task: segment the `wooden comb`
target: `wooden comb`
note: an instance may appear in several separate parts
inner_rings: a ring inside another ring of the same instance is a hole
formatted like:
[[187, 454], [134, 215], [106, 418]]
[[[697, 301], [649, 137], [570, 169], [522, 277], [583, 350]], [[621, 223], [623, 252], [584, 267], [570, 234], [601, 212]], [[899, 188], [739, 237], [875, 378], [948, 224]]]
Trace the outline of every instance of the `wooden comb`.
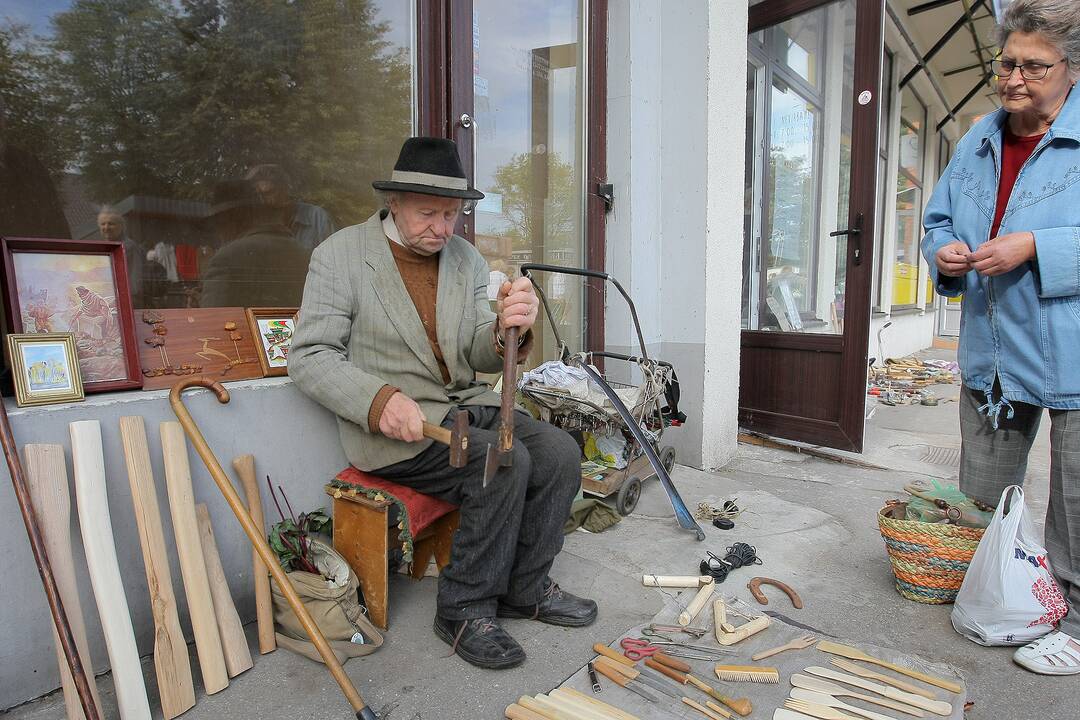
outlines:
[[717, 664], [714, 669], [719, 679], [731, 682], [750, 682], [776, 684], [780, 683], [779, 670], [774, 667], [743, 665], [729, 665]]

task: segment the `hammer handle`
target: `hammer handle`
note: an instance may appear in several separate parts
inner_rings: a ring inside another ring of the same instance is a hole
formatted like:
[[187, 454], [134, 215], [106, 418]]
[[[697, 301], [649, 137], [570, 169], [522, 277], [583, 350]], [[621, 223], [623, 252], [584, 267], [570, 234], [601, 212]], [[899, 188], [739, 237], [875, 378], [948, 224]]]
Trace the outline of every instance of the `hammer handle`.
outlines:
[[444, 427], [425, 422], [423, 424], [423, 435], [428, 438], [447, 446], [451, 446], [451, 431]]

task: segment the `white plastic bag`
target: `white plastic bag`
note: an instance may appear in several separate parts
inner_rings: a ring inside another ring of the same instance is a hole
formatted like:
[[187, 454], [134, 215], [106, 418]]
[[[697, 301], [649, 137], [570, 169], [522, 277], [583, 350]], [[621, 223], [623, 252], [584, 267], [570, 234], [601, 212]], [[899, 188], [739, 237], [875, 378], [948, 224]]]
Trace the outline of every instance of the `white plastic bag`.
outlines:
[[[974, 555], [956, 599], [951, 617], [953, 628], [973, 641], [985, 645], [1023, 645], [1052, 631], [1067, 611], [1067, 605], [1050, 569], [1046, 554], [1027, 515], [1022, 487], [1013, 485], [1004, 490], [996, 511]], [[1012, 496], [1007, 516], [1003, 513], [1011, 492]]]

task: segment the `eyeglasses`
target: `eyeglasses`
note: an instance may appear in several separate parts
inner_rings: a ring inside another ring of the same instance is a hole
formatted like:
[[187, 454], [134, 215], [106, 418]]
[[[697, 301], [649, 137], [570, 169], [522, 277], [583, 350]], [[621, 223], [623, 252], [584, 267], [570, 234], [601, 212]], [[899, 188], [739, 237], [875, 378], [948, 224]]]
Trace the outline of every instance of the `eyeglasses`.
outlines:
[[1029, 62], [1018, 65], [1015, 61], [996, 58], [991, 61], [991, 70], [997, 77], [1005, 79], [1011, 77], [1014, 70], [1019, 68], [1022, 78], [1026, 80], [1040, 80], [1045, 78], [1050, 68], [1067, 60], [1063, 58], [1057, 62], [1049, 64], [1038, 62]]

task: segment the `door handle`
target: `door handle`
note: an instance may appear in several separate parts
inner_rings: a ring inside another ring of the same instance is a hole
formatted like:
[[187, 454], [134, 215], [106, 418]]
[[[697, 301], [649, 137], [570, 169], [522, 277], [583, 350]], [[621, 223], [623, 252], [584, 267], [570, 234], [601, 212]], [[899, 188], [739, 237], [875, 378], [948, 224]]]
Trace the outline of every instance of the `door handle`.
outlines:
[[853, 265], [861, 265], [862, 260], [861, 243], [861, 234], [863, 230], [863, 213], [857, 213], [853, 227], [829, 233], [829, 237], [835, 237], [846, 236], [850, 238], [849, 243], [852, 248]]
[[[476, 167], [477, 143], [478, 137], [475, 131], [476, 121], [469, 113], [462, 113], [458, 119], [458, 123], [461, 128], [472, 131], [473, 145], [471, 155], [471, 179], [475, 187], [477, 182], [476, 173]], [[473, 204], [466, 204], [463, 210], [463, 214], [467, 215], [471, 215], [473, 211]]]

